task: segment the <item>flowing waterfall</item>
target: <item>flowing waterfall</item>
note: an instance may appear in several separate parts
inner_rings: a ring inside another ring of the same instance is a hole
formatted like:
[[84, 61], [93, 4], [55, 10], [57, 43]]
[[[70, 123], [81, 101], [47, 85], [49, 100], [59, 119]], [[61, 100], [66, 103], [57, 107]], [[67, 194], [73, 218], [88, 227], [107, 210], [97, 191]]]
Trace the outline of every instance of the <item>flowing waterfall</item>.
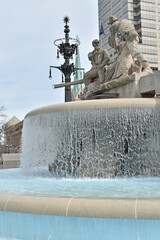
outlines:
[[83, 177], [106, 177], [143, 175], [150, 176], [160, 174], [160, 109], [150, 107], [138, 108], [123, 107], [125, 108], [115, 108], [71, 110], [60, 112], [41, 113], [25, 118], [22, 139], [22, 151], [21, 166], [26, 171], [34, 167], [46, 166], [57, 175]]

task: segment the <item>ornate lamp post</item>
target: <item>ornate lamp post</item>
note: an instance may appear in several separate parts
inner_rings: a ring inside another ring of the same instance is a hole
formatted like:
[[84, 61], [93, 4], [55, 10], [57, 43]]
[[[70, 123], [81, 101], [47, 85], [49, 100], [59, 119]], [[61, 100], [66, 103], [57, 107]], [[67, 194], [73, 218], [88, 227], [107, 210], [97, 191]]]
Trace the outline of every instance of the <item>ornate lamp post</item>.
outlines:
[[[64, 57], [65, 63], [60, 66], [50, 66], [49, 77], [50, 78], [52, 78], [51, 69], [51, 68], [55, 68], [59, 69], [62, 73], [62, 83], [63, 81], [63, 73], [65, 78], [65, 83], [71, 82], [71, 74], [75, 72], [75, 70], [79, 70], [78, 68], [74, 68], [74, 64], [72, 63], [70, 63], [70, 59], [72, 59], [74, 54], [77, 53], [77, 47], [80, 43], [81, 42], [77, 39], [76, 39], [69, 37], [69, 34], [70, 30], [68, 25], [69, 19], [70, 18], [66, 16], [64, 19], [65, 26], [64, 27], [65, 38], [57, 39], [54, 42], [55, 46], [57, 46], [57, 58], [59, 58], [59, 53]], [[71, 101], [71, 86], [65, 86], [65, 102], [67, 102]], [[71, 40], [71, 44], [70, 42]]]

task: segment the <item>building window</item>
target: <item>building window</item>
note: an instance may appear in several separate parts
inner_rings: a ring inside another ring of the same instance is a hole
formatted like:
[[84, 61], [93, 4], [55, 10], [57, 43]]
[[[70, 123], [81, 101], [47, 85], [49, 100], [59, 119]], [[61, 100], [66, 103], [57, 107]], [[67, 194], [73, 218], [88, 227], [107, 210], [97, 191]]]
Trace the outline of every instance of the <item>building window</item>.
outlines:
[[129, 20], [134, 20], [134, 17], [131, 15], [130, 15], [126, 18]]
[[140, 10], [140, 6], [138, 7], [133, 9], [135, 13], [138, 13]]
[[149, 40], [143, 39], [142, 42], [143, 46], [144, 45], [157, 46], [157, 41]]
[[100, 8], [99, 6], [99, 11], [100, 11], [106, 7], [110, 2], [110, 0], [108, 0], [104, 1], [104, 2], [101, 6]]
[[151, 6], [143, 5], [141, 5], [141, 10], [150, 11], [151, 12], [155, 12], [155, 7]]
[[121, 10], [120, 6], [117, 6], [113, 11], [113, 15], [117, 15], [115, 14], [120, 10]]
[[141, 24], [136, 24], [138, 25], [135, 24], [134, 26], [136, 30], [139, 30], [141, 28]]
[[124, 8], [124, 9], [121, 15], [124, 16], [128, 11], [128, 7]]
[[112, 3], [112, 7], [114, 7], [118, 2], [119, 4], [119, 0], [114, 0]]
[[146, 22], [142, 22], [141, 25], [142, 27], [149, 28], [156, 29], [156, 24]]
[[[141, 2], [142, 2], [155, 3], [155, 0], [141, 0]], [[160, 0], [159, 0], [159, 1], [160, 1]]]
[[111, 8], [110, 4], [103, 12], [103, 14], [106, 14]]
[[144, 12], [141, 12], [141, 18], [146, 19], [152, 20], [156, 20], [156, 15], [145, 14]]
[[140, 3], [140, 0], [133, 0], [133, 3], [136, 4]]
[[139, 16], [134, 16], [134, 20], [137, 21], [139, 21], [141, 19], [141, 15], [137, 15]]
[[156, 67], [152, 67], [150, 68], [154, 71], [158, 71], [158, 68]]
[[148, 58], [148, 61], [151, 63], [158, 63], [158, 59], [156, 58]]
[[128, 6], [128, 11], [134, 12], [132, 11], [134, 11], [132, 6]]
[[151, 37], [156, 38], [157, 37], [157, 33], [155, 32], [142, 31], [142, 36]]
[[142, 51], [140, 52], [149, 54], [153, 55], [157, 55], [157, 49], [141, 48], [139, 49]]

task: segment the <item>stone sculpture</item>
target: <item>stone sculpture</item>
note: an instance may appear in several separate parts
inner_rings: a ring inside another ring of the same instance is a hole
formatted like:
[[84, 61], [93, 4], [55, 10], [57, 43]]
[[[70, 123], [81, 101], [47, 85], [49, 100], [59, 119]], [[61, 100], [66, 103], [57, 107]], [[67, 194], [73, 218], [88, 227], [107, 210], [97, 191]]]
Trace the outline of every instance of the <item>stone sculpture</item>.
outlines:
[[94, 48], [94, 50], [88, 54], [88, 58], [91, 62], [92, 66], [90, 70], [84, 75], [84, 81], [85, 87], [84, 91], [85, 97], [83, 98], [87, 98], [90, 94], [90, 91], [96, 91], [97, 86], [105, 81], [105, 74], [107, 70], [107, 64], [108, 64], [110, 60], [109, 55], [107, 50], [100, 48], [100, 45], [99, 40], [96, 39], [92, 41], [92, 45]]
[[91, 70], [87, 72], [84, 78], [85, 87], [84, 92], [81, 97], [81, 99], [88, 99], [94, 95], [101, 94], [109, 92], [109, 90], [122, 86], [140, 78], [143, 75], [147, 75], [152, 73], [152, 69], [151, 69], [147, 60], [139, 50], [138, 45], [139, 39], [138, 34], [129, 20], [125, 19], [120, 20], [113, 16], [109, 18], [108, 24], [111, 25], [109, 29], [110, 33], [108, 40], [109, 45], [117, 51], [118, 56], [116, 61], [112, 63], [109, 62], [109, 58], [108, 53], [106, 50], [100, 48], [98, 39], [92, 42], [93, 47], [95, 48], [93, 52], [89, 53], [88, 57], [92, 64]]
[[94, 79], [98, 77], [100, 82], [104, 82], [105, 78], [105, 72], [107, 68], [107, 64], [108, 64], [110, 60], [109, 55], [107, 50], [103, 49], [100, 48], [100, 45], [99, 40], [96, 39], [92, 41], [92, 45], [94, 48], [94, 50], [88, 54], [88, 59], [91, 61], [92, 67], [85, 75], [84, 80], [85, 78], [85, 82], [92, 82], [93, 80]]
[[138, 61], [134, 62], [130, 52], [123, 37], [119, 34], [117, 34], [117, 37], [119, 41], [117, 44], [114, 40], [114, 45], [111, 39], [109, 36], [109, 45], [114, 48], [117, 51], [118, 55], [117, 60], [112, 64], [108, 67], [108, 70], [106, 80], [107, 81], [119, 78], [119, 77], [124, 76], [130, 75], [134, 72], [140, 72], [141, 70], [141, 66], [139, 62]]
[[113, 48], [115, 44], [116, 46], [116, 42], [115, 37], [117, 33], [125, 42], [125, 44], [128, 49], [128, 50], [133, 58], [137, 58], [142, 67], [144, 72], [152, 73], [152, 71], [147, 60], [139, 50], [138, 45], [139, 39], [138, 34], [133, 26], [129, 20], [125, 19], [120, 20], [113, 16], [112, 15], [109, 19], [108, 24], [112, 25], [111, 26], [109, 30], [110, 32], [109, 41], [112, 45]]

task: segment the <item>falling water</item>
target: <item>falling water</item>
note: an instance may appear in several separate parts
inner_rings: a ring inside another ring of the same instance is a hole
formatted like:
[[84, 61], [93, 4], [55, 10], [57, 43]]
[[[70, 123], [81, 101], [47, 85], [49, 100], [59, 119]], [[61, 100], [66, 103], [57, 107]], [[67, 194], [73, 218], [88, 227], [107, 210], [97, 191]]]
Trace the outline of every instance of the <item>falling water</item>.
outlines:
[[148, 176], [159, 175], [160, 171], [160, 109], [151, 107], [139, 108], [131, 108], [115, 108], [80, 110], [69, 110], [61, 112], [40, 113], [33, 116], [26, 117], [24, 123], [22, 141], [22, 168], [28, 171], [31, 167], [48, 166], [50, 171], [63, 176], [90, 177], [106, 177], [144, 175]]

